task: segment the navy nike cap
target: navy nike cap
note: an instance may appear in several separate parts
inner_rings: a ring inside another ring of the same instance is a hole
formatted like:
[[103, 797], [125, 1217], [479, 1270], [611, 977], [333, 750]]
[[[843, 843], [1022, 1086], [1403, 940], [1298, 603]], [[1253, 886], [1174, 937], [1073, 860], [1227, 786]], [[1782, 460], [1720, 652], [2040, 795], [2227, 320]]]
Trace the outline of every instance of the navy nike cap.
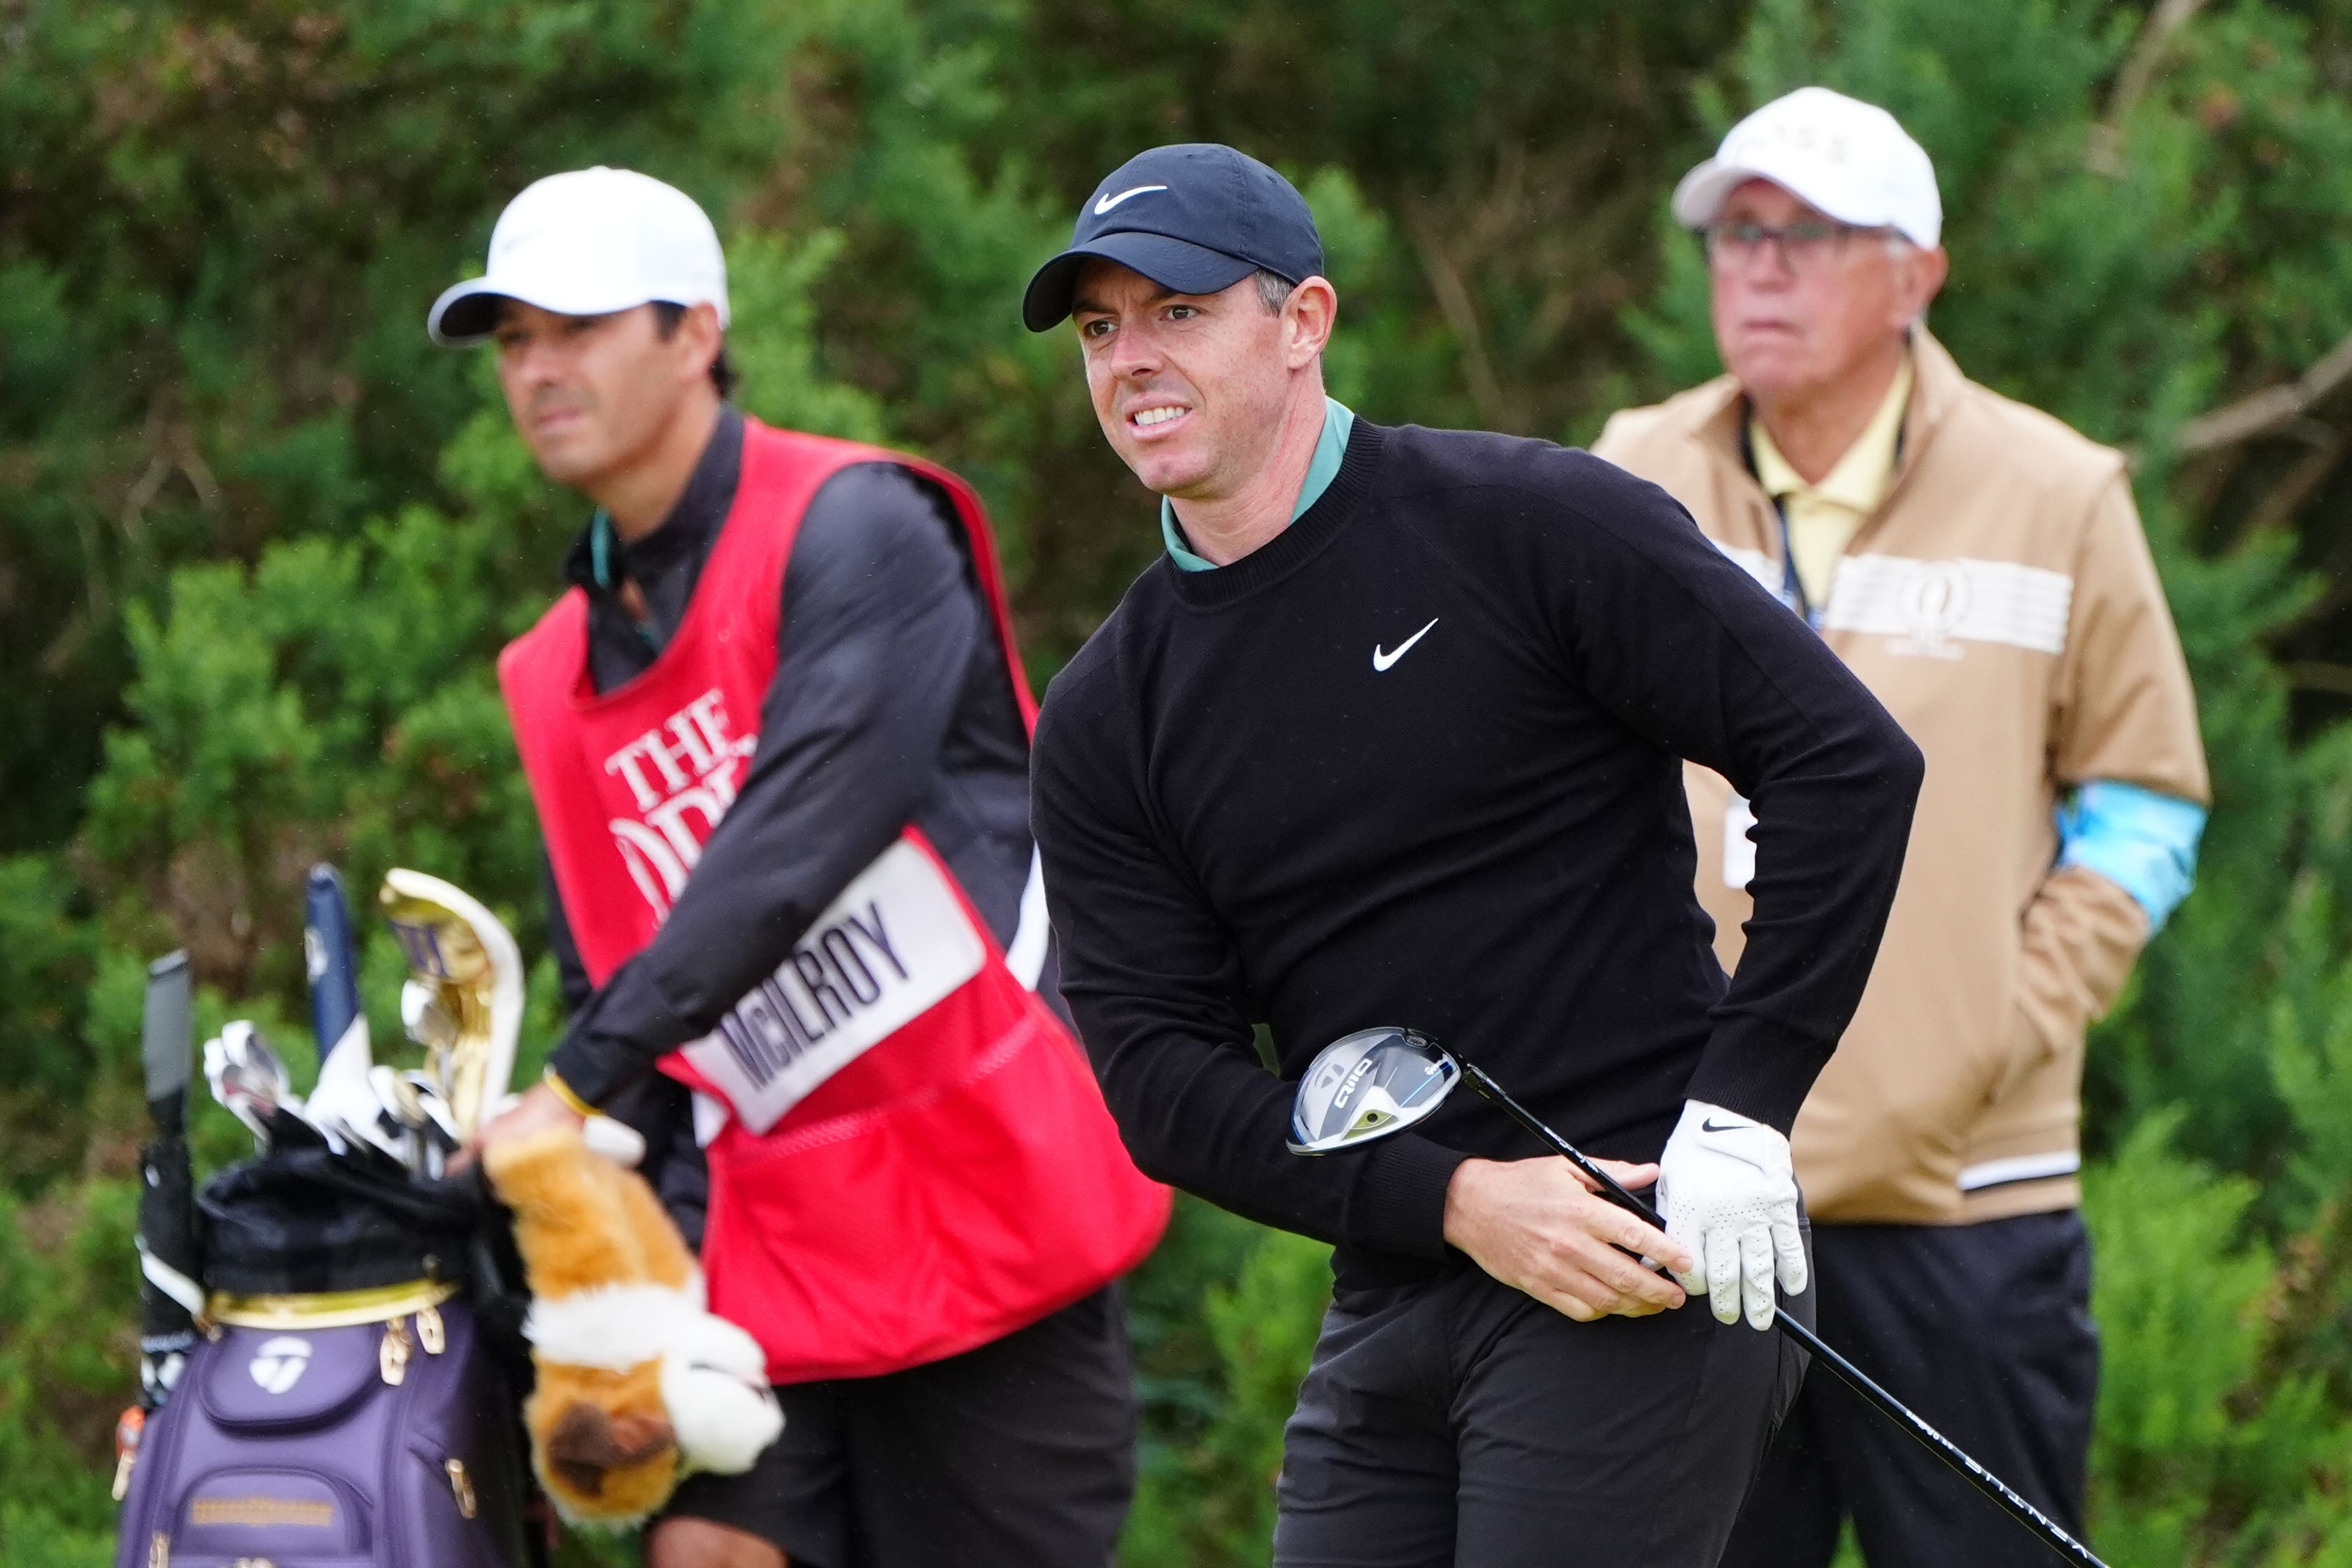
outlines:
[[1022, 306], [1024, 323], [1033, 331], [1047, 331], [1071, 314], [1078, 275], [1089, 257], [1118, 262], [1179, 294], [1214, 294], [1263, 268], [1296, 283], [1324, 272], [1322, 247], [1310, 208], [1297, 189], [1276, 171], [1228, 145], [1189, 142], [1151, 149], [1129, 161], [1104, 180], [1080, 210], [1070, 247], [1046, 262], [1030, 279]]

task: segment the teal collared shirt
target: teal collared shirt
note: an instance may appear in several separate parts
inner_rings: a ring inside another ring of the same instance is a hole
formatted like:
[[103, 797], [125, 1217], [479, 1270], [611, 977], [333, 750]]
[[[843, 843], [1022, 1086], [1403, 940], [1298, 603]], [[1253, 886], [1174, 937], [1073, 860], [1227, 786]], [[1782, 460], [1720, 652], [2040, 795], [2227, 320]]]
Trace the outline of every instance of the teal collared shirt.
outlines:
[[[1326, 416], [1291, 518], [1294, 522], [1319, 500], [1339, 470], [1355, 418], [1350, 409], [1327, 395]], [[1160, 511], [1160, 523], [1167, 552], [1179, 569], [1196, 572], [1214, 570], [1215, 564], [1189, 549], [1171, 501], [1163, 497]]]

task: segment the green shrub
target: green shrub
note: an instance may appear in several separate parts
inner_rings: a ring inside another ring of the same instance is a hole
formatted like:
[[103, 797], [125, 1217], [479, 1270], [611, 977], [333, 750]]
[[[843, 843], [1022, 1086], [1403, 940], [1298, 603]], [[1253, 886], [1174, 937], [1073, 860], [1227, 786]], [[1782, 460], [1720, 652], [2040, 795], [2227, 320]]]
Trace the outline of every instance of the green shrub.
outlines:
[[2217, 1174], [2177, 1152], [2178, 1111], [2151, 1116], [2127, 1137], [2112, 1160], [2085, 1173], [2085, 1209], [2098, 1256], [2093, 1307], [2102, 1332], [2103, 1374], [2094, 1455], [2093, 1544], [2115, 1563], [2251, 1565], [2290, 1552], [2294, 1562], [2323, 1542], [2336, 1552], [2352, 1552], [2352, 1534], [2339, 1502], [2352, 1446], [2352, 1424], [2316, 1373], [2297, 1364], [2280, 1331], [2292, 1321], [2294, 1294], [2313, 1288], [2307, 1273], [2282, 1272], [2272, 1247], [2248, 1224], [2256, 1192], [2247, 1178]]
[[[1240, 1257], [1233, 1274], [1173, 1273], [1156, 1257], [1142, 1285], [1151, 1292], [1190, 1296], [1184, 1347], [1194, 1358], [1181, 1392], [1166, 1389], [1149, 1415], [1138, 1500], [1121, 1546], [1124, 1568], [1260, 1568], [1268, 1561], [1274, 1521], [1274, 1483], [1279, 1468], [1283, 1424], [1294, 1405], [1330, 1291], [1329, 1247], [1290, 1234], [1258, 1227], [1189, 1199], [1181, 1201], [1172, 1260], [1186, 1254]], [[1141, 1353], [1147, 1373], [1153, 1370], [1155, 1348], [1147, 1339]]]
[[136, 1268], [131, 1239], [136, 1208], [135, 1181], [95, 1180], [26, 1206], [0, 1196], [0, 1561], [15, 1566], [39, 1550], [59, 1563], [82, 1560], [75, 1555], [89, 1540], [110, 1536], [114, 1511], [109, 1495], [115, 1421], [136, 1393]]

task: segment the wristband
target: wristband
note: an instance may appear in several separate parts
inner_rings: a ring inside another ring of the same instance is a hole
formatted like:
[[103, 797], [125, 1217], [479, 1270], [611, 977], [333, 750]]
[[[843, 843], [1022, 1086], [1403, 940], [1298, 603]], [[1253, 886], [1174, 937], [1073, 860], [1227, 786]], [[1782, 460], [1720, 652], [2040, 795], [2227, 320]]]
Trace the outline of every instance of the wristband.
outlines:
[[551, 1067], [543, 1071], [542, 1081], [566, 1108], [584, 1120], [599, 1114], [595, 1108], [583, 1100]]

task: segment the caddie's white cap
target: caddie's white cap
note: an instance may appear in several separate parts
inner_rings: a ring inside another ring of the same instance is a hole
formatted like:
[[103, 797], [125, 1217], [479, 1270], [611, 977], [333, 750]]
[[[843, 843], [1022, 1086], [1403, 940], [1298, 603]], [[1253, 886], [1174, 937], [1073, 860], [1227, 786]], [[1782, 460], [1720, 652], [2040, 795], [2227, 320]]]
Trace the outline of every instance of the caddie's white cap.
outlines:
[[1675, 187], [1673, 213], [1687, 228], [1704, 228], [1715, 221], [1728, 194], [1745, 180], [1759, 178], [1776, 184], [1830, 217], [1860, 227], [1891, 227], [1921, 247], [1932, 247], [1938, 243], [1942, 213], [1932, 164], [1927, 153], [1886, 110], [1821, 87], [1804, 87], [1761, 107], [1729, 130], [1715, 156], [1695, 166]]
[[712, 223], [692, 198], [659, 180], [631, 171], [599, 166], [543, 177], [515, 196], [499, 217], [489, 242], [487, 273], [443, 291], [428, 314], [428, 331], [438, 343], [459, 345], [478, 342], [494, 330], [499, 299], [509, 298], [566, 315], [602, 315], [655, 301], [714, 305], [722, 328], [729, 321], [724, 258]]

